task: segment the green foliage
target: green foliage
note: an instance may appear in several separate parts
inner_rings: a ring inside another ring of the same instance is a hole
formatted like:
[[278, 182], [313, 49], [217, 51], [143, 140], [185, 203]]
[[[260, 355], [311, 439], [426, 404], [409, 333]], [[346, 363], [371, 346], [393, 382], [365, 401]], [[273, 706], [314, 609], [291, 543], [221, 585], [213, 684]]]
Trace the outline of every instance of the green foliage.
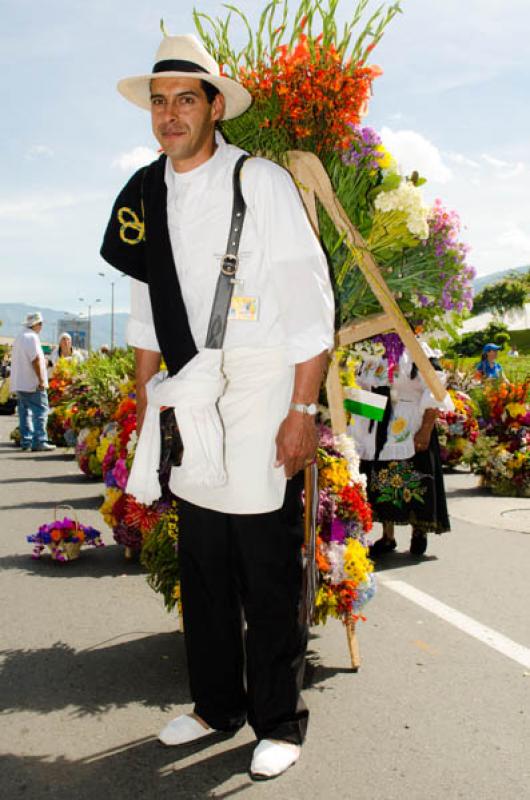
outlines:
[[450, 356], [474, 356], [479, 359], [484, 345], [491, 342], [499, 344], [503, 346], [510, 341], [510, 334], [505, 323], [498, 321], [492, 321], [484, 330], [475, 332], [466, 333], [458, 340], [454, 344], [446, 354]]
[[487, 286], [475, 296], [474, 301], [473, 313], [478, 314], [485, 311], [491, 311], [497, 314], [502, 315], [509, 311], [522, 308], [527, 300], [530, 290], [530, 273], [520, 275], [516, 273], [512, 273], [508, 277]]
[[510, 335], [511, 343], [516, 346], [520, 354], [526, 353], [530, 353], [530, 329], [522, 330], [510, 331]]
[[120, 384], [134, 376], [134, 351], [130, 349], [117, 349], [107, 356], [96, 352], [92, 354], [89, 359], [80, 366], [80, 374], [83, 382], [88, 385], [88, 390], [92, 402], [103, 407], [113, 404], [118, 396]]
[[175, 500], [172, 507], [161, 519], [152, 531], [143, 541], [140, 559], [142, 564], [146, 567], [149, 573], [147, 580], [150, 587], [156, 592], [162, 594], [166, 610], [171, 611], [177, 603], [176, 589], [179, 579], [179, 568], [176, 550], [177, 524], [178, 519]]
[[[252, 71], [264, 63], [268, 65], [279, 47], [285, 45], [292, 47], [302, 32], [308, 35], [310, 44], [322, 32], [322, 47], [327, 48], [333, 45], [343, 60], [350, 59], [352, 71], [360, 61], [365, 62], [369, 54], [380, 41], [386, 28], [395, 16], [401, 12], [401, 1], [395, 2], [388, 7], [380, 6], [371, 14], [357, 38], [353, 40], [354, 33], [372, 0], [358, 0], [350, 21], [344, 24], [342, 31], [338, 30], [335, 17], [340, 0], [301, 0], [294, 14], [289, 14], [288, 0], [271, 0], [264, 8], [255, 31], [246, 15], [236, 6], [227, 3], [223, 5], [229, 12], [225, 18], [213, 17], [194, 9], [193, 16], [197, 32], [210, 54], [223, 66], [226, 74], [236, 79], [242, 67]], [[233, 16], [240, 21], [246, 32], [247, 40], [241, 51], [234, 51], [232, 44], [231, 26]], [[293, 18], [292, 28], [288, 30], [288, 18]]]

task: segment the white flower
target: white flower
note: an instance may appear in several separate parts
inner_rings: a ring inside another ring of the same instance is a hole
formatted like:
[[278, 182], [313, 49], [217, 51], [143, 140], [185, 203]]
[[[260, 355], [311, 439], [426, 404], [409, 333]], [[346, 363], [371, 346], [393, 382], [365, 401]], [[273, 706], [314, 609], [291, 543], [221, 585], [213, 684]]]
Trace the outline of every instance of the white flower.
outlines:
[[428, 216], [429, 210], [423, 201], [421, 190], [410, 181], [402, 180], [398, 188], [393, 190], [380, 192], [377, 196], [374, 203], [376, 209], [382, 212], [400, 211], [406, 214], [408, 230], [419, 239], [424, 240], [428, 238], [429, 234]]
[[334, 437], [335, 448], [344, 456], [348, 463], [348, 469], [351, 481], [355, 483], [361, 483], [365, 488], [366, 484], [366, 476], [360, 473], [360, 460], [355, 445], [354, 440], [348, 434], [344, 433]]

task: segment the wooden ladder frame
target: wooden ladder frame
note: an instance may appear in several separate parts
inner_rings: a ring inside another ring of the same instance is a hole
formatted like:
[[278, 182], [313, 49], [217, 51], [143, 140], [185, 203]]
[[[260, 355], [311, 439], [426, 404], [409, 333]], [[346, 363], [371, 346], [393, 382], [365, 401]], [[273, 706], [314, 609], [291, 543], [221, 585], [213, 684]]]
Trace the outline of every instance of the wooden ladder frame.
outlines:
[[[446, 391], [387, 285], [377, 264], [360, 233], [351, 222], [334, 192], [330, 179], [320, 159], [313, 153], [301, 151], [288, 151], [287, 156], [287, 166], [295, 181], [314, 230], [319, 235], [318, 217], [316, 199], [320, 202], [347, 246], [357, 257], [357, 264], [383, 311], [364, 319], [354, 320], [336, 334], [336, 347], [344, 346], [391, 330], [396, 331], [411, 355], [427, 386], [437, 400], [443, 400]], [[335, 434], [345, 433], [347, 428], [347, 417], [344, 407], [344, 398], [337, 358], [333, 357], [328, 371], [326, 386], [332, 429]], [[356, 672], [360, 665], [360, 655], [355, 623], [351, 620], [346, 626], [352, 668]]]

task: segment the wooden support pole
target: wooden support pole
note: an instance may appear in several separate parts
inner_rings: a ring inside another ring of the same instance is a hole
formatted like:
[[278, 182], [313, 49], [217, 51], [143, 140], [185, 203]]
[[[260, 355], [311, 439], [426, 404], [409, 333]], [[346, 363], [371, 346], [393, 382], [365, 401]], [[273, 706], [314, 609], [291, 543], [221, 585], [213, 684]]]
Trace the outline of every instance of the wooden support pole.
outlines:
[[352, 671], [357, 672], [361, 664], [359, 644], [358, 642], [356, 630], [356, 624], [354, 620], [350, 619], [346, 624], [347, 641], [351, 659]]
[[[318, 221], [315, 204], [315, 196], [319, 200], [337, 229], [344, 237], [344, 241], [356, 258], [358, 266], [386, 315], [390, 318], [392, 328], [397, 332], [418, 368], [426, 384], [437, 400], [443, 400], [446, 392], [429, 360], [415, 336], [380, 271], [362, 236], [352, 224], [334, 192], [330, 179], [318, 157], [311, 152], [289, 151], [287, 155], [289, 168], [295, 179], [314, 228], [318, 232]], [[346, 335], [347, 327], [341, 334]]]
[[378, 334], [393, 330], [394, 326], [394, 321], [390, 314], [384, 313], [369, 316], [363, 319], [352, 322], [352, 323], [338, 332], [338, 342], [340, 346], [346, 346], [355, 342], [370, 338]]

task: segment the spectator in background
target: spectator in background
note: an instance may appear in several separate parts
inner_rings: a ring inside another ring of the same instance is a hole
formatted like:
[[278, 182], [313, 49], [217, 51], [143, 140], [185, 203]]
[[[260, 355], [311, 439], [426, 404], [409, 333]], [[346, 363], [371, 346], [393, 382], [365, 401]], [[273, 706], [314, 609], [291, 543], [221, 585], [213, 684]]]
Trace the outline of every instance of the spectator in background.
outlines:
[[508, 353], [509, 356], [514, 357], [519, 357], [519, 354], [516, 346], [514, 345], [512, 345]]
[[57, 361], [61, 358], [72, 359], [80, 362], [84, 360], [82, 353], [79, 350], [72, 347], [72, 337], [67, 332], [63, 332], [59, 338], [58, 345], [51, 351], [50, 359], [52, 367], [56, 367]]
[[23, 330], [19, 333], [13, 344], [10, 383], [12, 392], [16, 392], [18, 400], [19, 421], [22, 451], [50, 451], [56, 447], [48, 442], [47, 433], [47, 420], [49, 411], [47, 391], [48, 381], [45, 358], [39, 336], [44, 321], [39, 311], [27, 315]]
[[481, 361], [475, 365], [476, 379], [482, 381], [489, 379], [502, 379], [506, 380], [502, 367], [497, 361], [497, 356], [502, 347], [493, 343], [488, 343], [483, 347]]
[[102, 344], [100, 348], [100, 354], [102, 355], [109, 356], [111, 351], [109, 345], [105, 344]]

